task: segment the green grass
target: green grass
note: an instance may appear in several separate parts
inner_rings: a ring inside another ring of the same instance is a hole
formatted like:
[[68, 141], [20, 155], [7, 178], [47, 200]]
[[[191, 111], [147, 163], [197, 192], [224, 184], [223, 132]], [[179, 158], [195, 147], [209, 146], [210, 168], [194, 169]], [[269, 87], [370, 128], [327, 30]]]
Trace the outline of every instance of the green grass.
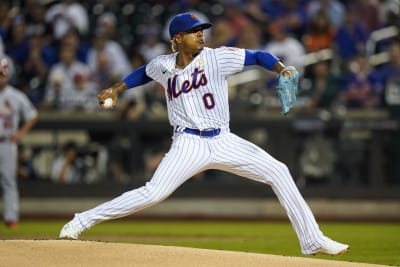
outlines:
[[[227, 250], [294, 256], [302, 256], [295, 233], [289, 223], [251, 222], [218, 222], [196, 221], [138, 221], [116, 220], [115, 221], [99, 224], [84, 233], [80, 239], [132, 243], [168, 245]], [[317, 258], [381, 264], [400, 266], [400, 224], [378, 223], [320, 223], [320, 228], [325, 234], [338, 241], [349, 243], [351, 247], [350, 253], [336, 257], [320, 255], [314, 257]], [[23, 221], [16, 230], [8, 230], [4, 226], [0, 227], [0, 239], [39, 239], [56, 238], [60, 229], [65, 222], [55, 221]]]

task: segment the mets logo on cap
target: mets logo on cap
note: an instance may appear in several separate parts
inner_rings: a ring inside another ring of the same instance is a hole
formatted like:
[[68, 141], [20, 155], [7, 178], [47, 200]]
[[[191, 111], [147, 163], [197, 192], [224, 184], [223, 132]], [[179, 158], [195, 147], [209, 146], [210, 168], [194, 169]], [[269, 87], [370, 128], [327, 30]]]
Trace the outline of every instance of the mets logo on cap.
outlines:
[[200, 21], [196, 15], [192, 13], [183, 13], [176, 15], [171, 21], [169, 27], [169, 31], [171, 39], [177, 34], [180, 33], [185, 32], [198, 27], [201, 29], [206, 29], [211, 27], [212, 25], [211, 23], [205, 22]]
[[191, 13], [190, 14], [191, 18], [194, 20], [198, 20], [197, 16], [195, 14]]

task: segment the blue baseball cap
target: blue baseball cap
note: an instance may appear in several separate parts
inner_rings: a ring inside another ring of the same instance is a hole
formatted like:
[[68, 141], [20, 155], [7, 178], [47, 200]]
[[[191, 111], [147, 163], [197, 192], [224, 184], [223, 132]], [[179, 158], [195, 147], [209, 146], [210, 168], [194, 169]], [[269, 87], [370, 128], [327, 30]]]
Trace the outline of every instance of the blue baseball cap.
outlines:
[[170, 23], [169, 28], [170, 37], [172, 38], [177, 34], [179, 33], [188, 31], [195, 28], [199, 27], [202, 29], [206, 29], [211, 27], [213, 25], [210, 23], [200, 21], [196, 15], [192, 13], [183, 13], [177, 15], [172, 19]]

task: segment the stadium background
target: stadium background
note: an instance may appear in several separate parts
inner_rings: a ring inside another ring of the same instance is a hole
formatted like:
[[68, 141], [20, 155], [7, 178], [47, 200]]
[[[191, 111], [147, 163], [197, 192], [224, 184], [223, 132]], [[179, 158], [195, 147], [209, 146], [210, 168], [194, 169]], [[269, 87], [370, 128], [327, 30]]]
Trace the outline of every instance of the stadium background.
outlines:
[[[214, 29], [207, 32], [209, 46], [230, 45], [252, 49], [271, 49], [286, 62], [293, 63], [303, 74], [300, 97], [295, 108], [287, 117], [280, 114], [278, 101], [274, 92], [275, 77], [258, 68], [250, 68], [230, 79], [232, 131], [254, 142], [288, 165], [300, 189], [319, 219], [350, 220], [398, 221], [400, 217], [400, 128], [399, 124], [400, 90], [400, 46], [399, 41], [400, 5], [398, 1], [194, 1], [88, 1], [84, 2], [27, 0], [23, 1], [2, 1], [0, 5], [0, 23], [1, 49], [14, 63], [13, 84], [26, 93], [40, 111], [39, 122], [20, 145], [19, 178], [22, 218], [53, 217], [70, 217], [74, 212], [85, 209], [147, 182], [170, 142], [171, 130], [167, 120], [163, 93], [155, 83], [123, 95], [116, 110], [108, 111], [97, 109], [93, 92], [102, 89], [161, 52], [169, 52], [169, 44], [164, 28], [172, 14], [190, 10], [214, 24]], [[270, 188], [222, 172], [208, 171], [193, 178], [176, 191], [166, 202], [142, 212], [138, 216], [153, 218], [287, 219]], [[77, 88], [64, 88], [67, 92], [61, 100], [48, 92], [55, 91], [57, 81], [68, 79], [53, 71], [63, 47], [76, 52], [76, 59], [85, 65], [80, 72], [74, 73], [71, 84]], [[61, 181], [52, 173], [53, 163], [68, 145], [76, 150], [75, 168], [80, 173], [79, 180]], [[66, 39], [56, 22], [69, 14], [67, 7], [75, 7], [73, 14], [82, 14], [87, 20], [69, 18], [69, 23], [76, 23], [75, 38]], [[103, 63], [119, 49], [105, 49], [104, 42], [111, 40], [120, 45], [123, 57], [113, 62]], [[317, 19], [327, 21], [326, 25], [314, 24]], [[65, 12], [57, 13], [57, 5], [61, 5]]]

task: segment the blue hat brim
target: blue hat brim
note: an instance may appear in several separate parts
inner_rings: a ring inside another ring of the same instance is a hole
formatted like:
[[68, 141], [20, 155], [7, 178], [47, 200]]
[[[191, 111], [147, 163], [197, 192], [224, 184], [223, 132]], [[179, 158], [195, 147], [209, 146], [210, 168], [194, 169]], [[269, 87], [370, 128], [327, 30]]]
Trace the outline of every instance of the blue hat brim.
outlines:
[[185, 30], [186, 31], [188, 31], [192, 29], [200, 27], [202, 29], [207, 29], [211, 27], [213, 25], [210, 23], [200, 23], [202, 22], [195, 24], [191, 27], [190, 28]]
[[[199, 27], [202, 29], [207, 29], [211, 27], [213, 25], [210, 23], [203, 22], [199, 22], [197, 23], [196, 23], [192, 25], [188, 28], [183, 30], [183, 31], [180, 32], [185, 32]], [[174, 36], [171, 36], [172, 39], [176, 34], [181, 33], [179, 32], [175, 33]]]

